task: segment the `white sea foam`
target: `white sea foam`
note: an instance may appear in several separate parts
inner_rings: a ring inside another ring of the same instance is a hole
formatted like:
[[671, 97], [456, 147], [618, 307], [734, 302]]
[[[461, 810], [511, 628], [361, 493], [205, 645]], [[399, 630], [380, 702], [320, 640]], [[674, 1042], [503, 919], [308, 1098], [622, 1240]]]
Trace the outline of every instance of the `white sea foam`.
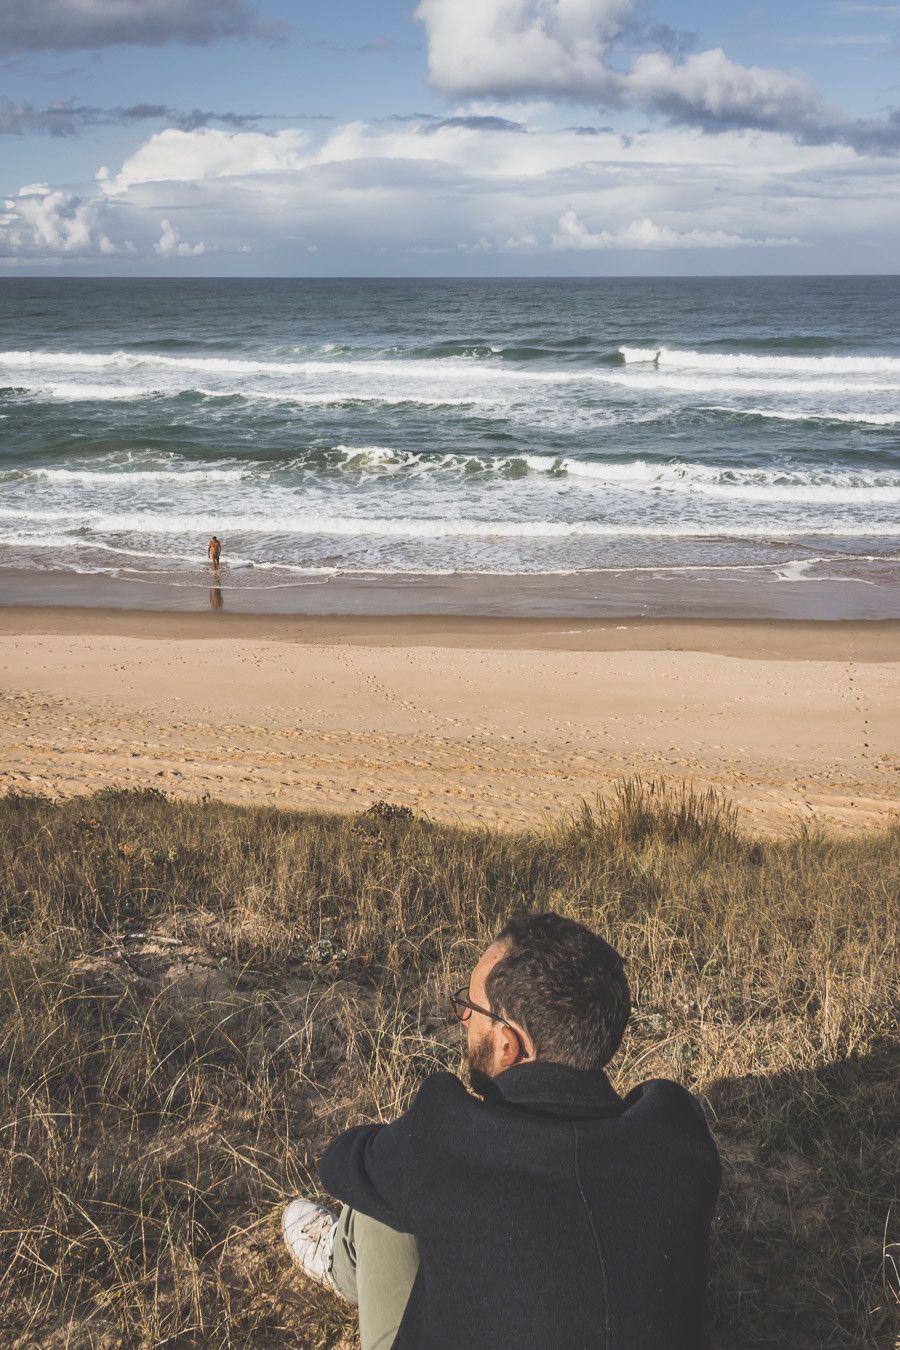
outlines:
[[781, 468], [749, 469], [671, 461], [660, 463], [640, 459], [618, 463], [601, 459], [581, 460], [568, 456], [538, 455], [428, 454], [379, 446], [341, 446], [334, 447], [346, 466], [360, 471], [429, 473], [532, 474], [574, 479], [599, 488], [639, 491], [667, 491], [748, 500], [845, 502], [849, 505], [900, 501], [900, 472], [892, 471]]
[[[188, 564], [208, 584], [210, 575], [208, 563], [201, 550], [191, 553], [151, 550], [118, 546], [93, 538], [67, 536], [65, 540], [66, 551], [74, 550], [85, 553], [107, 553], [123, 559], [122, 563], [95, 570], [127, 569], [129, 562], [152, 562], [162, 564], [158, 568], [141, 569], [155, 573], [169, 573], [177, 563]], [[237, 571], [282, 572], [321, 577], [338, 575], [340, 569], [334, 566], [319, 566], [295, 564], [287, 561], [266, 561], [229, 553], [221, 574], [223, 578]], [[60, 552], [60, 534], [30, 534], [26, 537], [0, 529], [0, 545], [30, 549], [46, 549]], [[54, 568], [61, 563], [56, 557], [53, 561]], [[82, 570], [83, 564], [79, 563], [75, 570]]]
[[624, 464], [606, 464], [596, 461], [581, 461], [565, 458], [552, 462], [541, 457], [529, 456], [526, 461], [530, 469], [589, 479], [597, 485], [634, 491], [668, 492], [715, 498], [725, 501], [842, 504], [851, 506], [900, 503], [900, 473], [840, 472], [734, 469], [676, 462], [661, 465], [639, 460]]
[[[360, 377], [369, 374], [394, 378], [401, 373], [410, 378], [432, 378], [436, 375], [452, 380], [466, 381], [478, 375], [480, 363], [462, 358], [414, 358], [395, 360], [370, 359], [277, 361], [227, 357], [166, 356], [152, 353], [130, 353], [123, 351], [108, 353], [29, 351], [0, 351], [0, 367], [18, 370], [64, 370], [71, 369], [104, 370], [123, 373], [155, 369], [169, 371], [231, 376], [264, 375], [289, 378], [331, 376], [338, 374]], [[482, 373], [492, 378], [505, 373], [486, 362]], [[509, 372], [531, 378], [541, 379], [539, 372]], [[577, 378], [574, 372], [548, 372], [568, 378]]]
[[[771, 522], [755, 525], [707, 522], [658, 524], [652, 523], [617, 523], [582, 520], [569, 521], [535, 520], [396, 518], [293, 513], [281, 515], [273, 513], [265, 515], [216, 513], [216, 532], [240, 535], [421, 538], [554, 539], [578, 537], [677, 538], [770, 538], [774, 530]], [[4, 507], [0, 509], [0, 520], [51, 524], [82, 531], [89, 527], [103, 532], [151, 535], [203, 535], [209, 515], [204, 514], [39, 510], [11, 510]], [[839, 523], [823, 523], [817, 527], [777, 526], [778, 537], [900, 537], [900, 521], [879, 523], [868, 521], [848, 527]]]
[[[0, 545], [11, 549], [0, 565], [33, 569], [32, 549], [53, 551], [52, 569], [63, 567], [78, 573], [125, 575], [152, 580], [163, 578], [172, 584], [208, 586], [211, 580], [204, 561], [195, 553], [185, 554], [118, 547], [96, 540], [66, 537], [67, 553], [109, 553], [123, 560], [104, 564], [81, 558], [60, 558], [60, 536], [56, 533], [44, 536], [29, 535], [27, 539], [0, 531]], [[852, 581], [861, 579], [842, 574], [808, 575], [814, 567], [845, 564], [891, 566], [900, 561], [898, 556], [834, 554], [775, 562], [667, 563], [604, 565], [526, 569], [526, 575], [566, 577], [647, 574], [660, 578], [685, 574], [724, 574], [765, 573], [786, 581], [801, 580]], [[445, 567], [422, 563], [413, 570], [408, 566], [376, 565], [316, 566], [280, 561], [265, 561], [229, 553], [216, 582], [227, 590], [233, 573], [274, 573], [323, 581], [339, 577], [353, 579], [405, 578], [413, 582], [420, 577], [477, 576], [514, 577], [523, 575], [521, 567], [513, 571], [498, 565]], [[148, 568], [137, 564], [149, 561], [162, 565]], [[276, 581], [267, 584], [281, 586], [293, 583]], [[179, 584], [176, 575], [188, 578]]]
[[831, 573], [813, 572], [813, 566], [818, 563], [829, 562], [833, 563], [833, 559], [805, 559], [789, 561], [774, 568], [774, 574], [779, 580], [789, 582], [861, 584], [875, 587], [878, 583], [875, 579]]
[[764, 373], [783, 374], [797, 373], [819, 375], [884, 375], [900, 377], [900, 357], [876, 356], [803, 356], [791, 354], [716, 353], [664, 348], [636, 348], [623, 346], [618, 349], [626, 364], [654, 364], [661, 368], [718, 372], [740, 372], [752, 375]]
[[740, 501], [863, 505], [900, 503], [900, 472], [784, 469], [743, 469], [678, 462], [656, 463], [641, 459], [619, 463], [600, 460], [586, 460], [548, 455], [497, 456], [446, 454], [430, 455], [378, 446], [338, 446], [346, 465], [359, 471], [429, 473], [537, 474], [580, 481], [587, 487], [621, 491], [675, 493]]
[[744, 490], [766, 493], [798, 493], [798, 500], [805, 500], [805, 493], [823, 490], [830, 494], [884, 492], [884, 501], [893, 501], [900, 492], [900, 471], [844, 471], [821, 469], [749, 469], [671, 461], [660, 463], [639, 459], [621, 463], [530, 455], [522, 460], [534, 472], [555, 473], [587, 478], [609, 486], [621, 485], [630, 488], [668, 488], [690, 492], [720, 489], [725, 493], [737, 494]]
[[496, 405], [497, 400], [487, 400], [471, 395], [459, 396], [442, 392], [423, 394], [413, 390], [393, 392], [382, 388], [363, 389], [351, 388], [315, 391], [290, 388], [212, 388], [177, 382], [168, 388], [156, 384], [103, 384], [92, 382], [34, 380], [18, 377], [14, 386], [6, 386], [6, 391], [34, 398], [73, 402], [137, 401], [154, 398], [169, 398], [190, 394], [214, 400], [239, 398], [248, 401], [316, 406], [331, 406], [371, 402], [387, 406], [408, 404], [439, 408], [446, 406], [472, 407], [479, 403]]
[[832, 468], [739, 468], [674, 461], [657, 462], [641, 459], [621, 462], [548, 455], [501, 455], [419, 452], [377, 445], [343, 445], [311, 451], [290, 461], [248, 461], [236, 466], [185, 467], [173, 459], [166, 466], [147, 468], [132, 465], [130, 458], [119, 464], [111, 462], [99, 470], [57, 467], [14, 470], [0, 477], [12, 482], [30, 478], [61, 486], [124, 489], [143, 484], [175, 489], [185, 486], [244, 483], [246, 495], [256, 488], [269, 492], [274, 480], [286, 491], [291, 491], [290, 474], [322, 474], [332, 468], [362, 475], [420, 477], [504, 477], [510, 479], [509, 491], [515, 492], [514, 480], [524, 477], [545, 476], [598, 492], [672, 494], [741, 502], [861, 506], [900, 504], [900, 472], [893, 470], [840, 470]]
[[248, 469], [243, 468], [165, 469], [136, 469], [126, 467], [118, 471], [88, 470], [60, 468], [42, 468], [12, 471], [9, 475], [0, 473], [0, 479], [7, 477], [16, 479], [26, 477], [62, 485], [105, 487], [127, 489], [136, 484], [151, 484], [175, 488], [201, 484], [236, 483], [248, 476]]
[[[603, 378], [615, 371], [584, 367], [562, 369], [528, 368], [459, 356], [385, 358], [272, 360], [219, 356], [169, 356], [155, 353], [9, 350], [0, 352], [0, 367], [19, 370], [97, 370], [131, 372], [151, 369], [231, 375], [263, 374], [279, 377], [314, 377], [338, 374], [360, 377], [367, 375], [415, 378], [437, 378], [466, 382], [474, 378], [536, 382], [575, 382], [591, 378]], [[757, 355], [620, 347], [626, 365], [650, 365], [663, 369], [701, 374], [794, 375], [858, 377], [876, 375], [900, 378], [900, 357]]]
[[719, 373], [702, 371], [681, 373], [654, 366], [647, 366], [591, 373], [597, 382], [645, 392], [662, 389], [685, 394], [707, 397], [718, 392], [731, 392], [753, 397], [762, 393], [826, 395], [836, 393], [851, 393], [869, 398], [871, 394], [900, 393], [900, 369], [897, 373], [897, 381], [875, 380], [847, 375], [840, 378], [824, 375], [817, 379], [801, 379], [782, 374], [776, 378], [759, 378], [752, 372]]
[[80, 383], [71, 381], [23, 382], [18, 383], [17, 390], [30, 394], [38, 393], [47, 398], [68, 402], [97, 401], [129, 401], [167, 395], [170, 391], [156, 387], [103, 384], [94, 382]]
[[627, 364], [654, 364], [658, 362], [660, 354], [660, 348], [656, 347], [650, 348], [640, 348], [623, 345], [618, 348], [618, 352]]
[[710, 411], [727, 413], [734, 416], [755, 417], [778, 420], [815, 423], [830, 422], [879, 426], [889, 426], [900, 425], [900, 412], [892, 413], [844, 412], [819, 410], [795, 410], [780, 408], [738, 408], [725, 405], [711, 405]]
[[[23, 388], [63, 400], [144, 398], [193, 392], [212, 398], [236, 397], [322, 405], [360, 400], [387, 404], [420, 403], [432, 406], [501, 403], [524, 399], [528, 390], [540, 390], [546, 398], [554, 388], [622, 389], [641, 396], [665, 391], [686, 396], [783, 394], [811, 395], [853, 394], [870, 400], [873, 394], [900, 395], [900, 358], [741, 356], [659, 350], [658, 359], [650, 360], [654, 349], [625, 349], [630, 355], [624, 368], [574, 367], [563, 369], [520, 367], [458, 357], [437, 358], [273, 361], [225, 357], [166, 356], [154, 354], [23, 351], [0, 352], [0, 367], [10, 372], [11, 388]], [[81, 369], [95, 377], [82, 383], [71, 377]], [[96, 380], [97, 372], [110, 376], [105, 384]]]
[[[220, 356], [169, 356], [157, 353], [10, 350], [0, 352], [0, 365], [28, 369], [105, 369], [121, 371], [151, 368], [231, 374], [313, 375], [324, 372], [358, 374], [366, 371], [431, 377], [440, 372], [444, 378], [468, 380], [480, 371], [493, 377], [509, 378], [578, 380], [585, 377], [586, 370], [524, 370], [495, 362], [458, 356], [386, 359], [380, 358], [279, 361]], [[789, 354], [719, 353], [662, 348], [635, 348], [624, 346], [618, 349], [626, 364], [653, 364], [666, 369], [754, 374], [800, 374], [856, 376], [883, 375], [900, 378], [900, 357], [880, 356], [804, 356]]]

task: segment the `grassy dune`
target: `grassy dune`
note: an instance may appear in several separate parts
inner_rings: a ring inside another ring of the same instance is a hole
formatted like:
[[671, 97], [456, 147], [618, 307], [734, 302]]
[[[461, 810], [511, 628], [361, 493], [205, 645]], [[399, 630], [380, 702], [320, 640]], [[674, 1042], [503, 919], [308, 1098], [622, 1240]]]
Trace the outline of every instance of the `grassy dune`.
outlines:
[[514, 907], [553, 907], [603, 930], [625, 955], [636, 999], [634, 1020], [613, 1069], [620, 1089], [652, 1076], [674, 1076], [701, 1094], [724, 1156], [724, 1188], [717, 1225], [711, 1309], [717, 1347], [891, 1347], [898, 1330], [891, 1206], [900, 1172], [897, 1025], [900, 827], [848, 840], [803, 833], [789, 841], [745, 839], [721, 802], [630, 785], [610, 804], [536, 834], [439, 827], [388, 808], [344, 818], [168, 800], [155, 792], [107, 792], [62, 803], [22, 796], [0, 799], [0, 1095], [0, 1344], [25, 1347], [353, 1346], [352, 1318], [291, 1270], [276, 1235], [283, 1198], [315, 1183], [315, 1160], [330, 1135], [349, 1124], [393, 1115], [429, 1069], [460, 1066], [459, 1036], [445, 1018], [446, 991], [464, 982], [474, 957]]

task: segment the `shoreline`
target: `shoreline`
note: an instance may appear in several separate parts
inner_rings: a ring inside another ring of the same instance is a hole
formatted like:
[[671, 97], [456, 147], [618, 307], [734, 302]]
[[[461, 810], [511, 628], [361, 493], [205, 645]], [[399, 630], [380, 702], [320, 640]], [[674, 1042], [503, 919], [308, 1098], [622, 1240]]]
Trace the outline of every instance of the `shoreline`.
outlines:
[[51, 607], [193, 614], [336, 618], [341, 617], [463, 619], [535, 619], [608, 622], [738, 620], [900, 622], [900, 572], [895, 562], [867, 565], [867, 575], [780, 577], [776, 567], [615, 570], [568, 573], [488, 573], [406, 574], [370, 573], [311, 575], [305, 580], [263, 585], [242, 569], [231, 570], [225, 561], [218, 575], [198, 566], [194, 579], [184, 582], [57, 570], [40, 572], [0, 565], [0, 603], [8, 607]]

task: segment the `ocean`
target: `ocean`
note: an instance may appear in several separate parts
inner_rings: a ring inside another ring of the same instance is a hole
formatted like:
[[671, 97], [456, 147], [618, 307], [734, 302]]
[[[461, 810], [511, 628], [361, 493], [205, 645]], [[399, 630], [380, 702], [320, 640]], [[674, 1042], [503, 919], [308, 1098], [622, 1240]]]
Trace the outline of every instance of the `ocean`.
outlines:
[[[0, 281], [0, 587], [7, 599], [291, 610], [436, 610], [592, 614], [702, 613], [850, 617], [900, 617], [900, 277], [515, 280], [76, 280], [11, 278]], [[214, 532], [224, 544], [213, 597], [205, 543]]]

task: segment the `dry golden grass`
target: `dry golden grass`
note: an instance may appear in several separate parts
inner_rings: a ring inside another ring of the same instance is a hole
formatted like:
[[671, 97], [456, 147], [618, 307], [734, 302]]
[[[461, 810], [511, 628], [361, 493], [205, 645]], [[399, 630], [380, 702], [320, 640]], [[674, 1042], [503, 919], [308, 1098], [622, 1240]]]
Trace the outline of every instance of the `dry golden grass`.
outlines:
[[652, 1076], [675, 1076], [701, 1095], [723, 1151], [724, 1187], [717, 1227], [711, 1306], [717, 1347], [889, 1347], [895, 1344], [897, 1247], [890, 1245], [898, 1156], [897, 929], [900, 889], [900, 826], [851, 840], [807, 833], [788, 841], [748, 840], [719, 801], [629, 783], [614, 802], [537, 834], [444, 828], [388, 810], [343, 818], [171, 801], [154, 792], [107, 792], [63, 803], [20, 796], [0, 800], [0, 1050], [0, 1344], [21, 1347], [353, 1346], [352, 1318], [291, 1270], [276, 1233], [282, 1199], [315, 1183], [315, 1160], [328, 1137], [347, 1124], [394, 1115], [430, 1068], [459, 1066], [459, 1042], [443, 1016], [446, 991], [463, 982], [474, 957], [513, 908], [556, 908], [604, 931], [625, 955], [636, 999], [634, 1020], [613, 1070], [620, 1089]]

